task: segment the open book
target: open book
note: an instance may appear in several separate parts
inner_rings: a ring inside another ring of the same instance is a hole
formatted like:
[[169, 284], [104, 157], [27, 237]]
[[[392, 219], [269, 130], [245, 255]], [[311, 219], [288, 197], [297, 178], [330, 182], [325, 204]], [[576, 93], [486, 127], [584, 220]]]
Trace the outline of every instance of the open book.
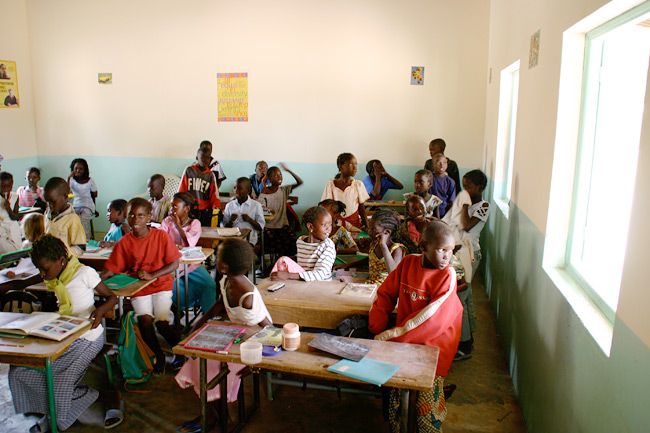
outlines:
[[181, 250], [182, 258], [185, 260], [204, 260], [207, 258], [203, 252], [201, 247], [185, 247]]
[[340, 293], [342, 295], [363, 297], [367, 297], [369, 298], [373, 296], [377, 288], [377, 284], [353, 283], [347, 283]]
[[62, 316], [57, 313], [45, 312], [34, 312], [28, 315], [20, 314], [16, 314], [16, 319], [1, 325], [0, 332], [10, 334], [35, 336], [57, 341], [60, 341], [82, 329], [90, 325], [90, 321], [86, 319], [69, 316]]

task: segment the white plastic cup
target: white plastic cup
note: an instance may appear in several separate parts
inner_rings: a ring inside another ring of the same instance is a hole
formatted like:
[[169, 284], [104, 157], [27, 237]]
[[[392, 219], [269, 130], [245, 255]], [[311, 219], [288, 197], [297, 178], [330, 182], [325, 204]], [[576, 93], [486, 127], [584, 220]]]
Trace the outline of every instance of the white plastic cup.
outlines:
[[245, 342], [240, 344], [240, 354], [242, 363], [248, 365], [260, 363], [262, 360], [262, 344], [259, 342]]

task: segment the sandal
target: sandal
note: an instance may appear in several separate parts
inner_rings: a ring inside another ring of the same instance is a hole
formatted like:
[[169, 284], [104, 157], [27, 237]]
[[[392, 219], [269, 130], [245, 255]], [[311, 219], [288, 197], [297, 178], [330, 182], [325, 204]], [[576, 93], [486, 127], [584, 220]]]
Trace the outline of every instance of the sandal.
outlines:
[[161, 366], [154, 367], [153, 371], [152, 372], [153, 376], [157, 377], [161, 377], [164, 376], [165, 372], [165, 366], [164, 364]]
[[472, 352], [466, 353], [460, 350], [459, 349], [456, 353], [456, 354], [453, 359], [453, 361], [460, 361], [472, 358]]
[[116, 427], [121, 424], [124, 420], [124, 409], [125, 405], [124, 400], [120, 400], [120, 409], [110, 409], [106, 410], [104, 421], [104, 429], [111, 429]]
[[[190, 421], [185, 422], [182, 426], [178, 427], [177, 432], [180, 433], [201, 433], [201, 425], [200, 421], [195, 419]], [[208, 422], [207, 427], [207, 431], [211, 431], [215, 427], [217, 423], [216, 418], [212, 422]]]
[[181, 369], [184, 364], [185, 360], [185, 358], [184, 357], [180, 357], [178, 358], [174, 358], [170, 364], [171, 370], [173, 371], [177, 371]]
[[45, 433], [50, 431], [51, 429], [49, 418], [46, 414], [42, 418], [37, 421], [34, 425], [30, 427], [29, 432], [30, 433]]

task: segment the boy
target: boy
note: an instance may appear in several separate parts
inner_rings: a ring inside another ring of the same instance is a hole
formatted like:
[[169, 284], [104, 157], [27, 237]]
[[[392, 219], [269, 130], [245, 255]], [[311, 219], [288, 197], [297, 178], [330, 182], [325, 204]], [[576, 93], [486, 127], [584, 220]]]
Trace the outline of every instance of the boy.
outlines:
[[[429, 144], [429, 152], [432, 158], [426, 161], [424, 168], [434, 172], [433, 161], [433, 156], [437, 154], [444, 154], [446, 148], [446, 144], [444, 140], [440, 138], [432, 140]], [[456, 162], [448, 158], [447, 159], [447, 173], [450, 178], [455, 181], [455, 193], [457, 194], [461, 191], [460, 184], [459, 171]]]
[[0, 191], [3, 199], [2, 206], [7, 212], [9, 216], [12, 220], [17, 221], [20, 219], [19, 210], [18, 198], [17, 194], [12, 193], [13, 185], [13, 175], [5, 170], [0, 173]]
[[[439, 347], [440, 351], [436, 372], [435, 386], [431, 391], [419, 392], [417, 407], [419, 430], [439, 431], [446, 414], [443, 393], [444, 379], [453, 360], [459, 342], [463, 309], [456, 293], [457, 281], [455, 272], [450, 262], [455, 244], [453, 233], [447, 225], [439, 220], [425, 225], [420, 243], [422, 254], [406, 256], [378, 289], [377, 295], [369, 314], [369, 330], [376, 335], [375, 339], [416, 344], [422, 344]], [[391, 393], [389, 410], [391, 426], [399, 424], [399, 392], [395, 390]], [[387, 330], [389, 317], [397, 302], [396, 327]], [[427, 423], [424, 427], [421, 423]]]
[[429, 190], [430, 193], [435, 195], [443, 201], [439, 206], [439, 214], [441, 219], [447, 213], [456, 197], [455, 184], [453, 180], [446, 174], [447, 166], [447, 158], [442, 154], [437, 154], [433, 156], [434, 175], [433, 178], [433, 183]]
[[268, 169], [268, 164], [264, 161], [258, 161], [255, 168], [255, 173], [249, 176], [249, 181], [250, 179], [252, 185], [252, 189], [254, 193], [253, 197], [257, 197], [265, 186], [271, 186], [270, 182], [266, 177]]
[[81, 256], [85, 250], [87, 240], [83, 226], [79, 217], [68, 202], [69, 188], [68, 182], [64, 179], [59, 177], [55, 177], [48, 180], [44, 188], [44, 193], [45, 199], [48, 204], [48, 209], [45, 214], [45, 233], [48, 233], [62, 240], [71, 253], [77, 256]]
[[209, 167], [211, 159], [211, 146], [202, 145], [197, 152], [196, 163], [188, 167], [184, 170], [179, 188], [179, 192], [190, 192], [197, 201], [199, 212], [199, 219], [202, 226], [210, 227], [212, 222], [213, 210], [220, 208], [220, 201], [218, 197], [218, 188], [216, 179], [214, 174]]
[[[224, 173], [219, 162], [215, 159], [211, 157], [208, 167], [214, 173], [216, 181], [217, 189], [219, 189], [223, 181], [227, 178]], [[209, 141], [205, 140], [201, 142], [199, 147], [207, 146], [209, 149], [210, 155], [212, 155], [213, 149], [213, 144]], [[217, 193], [218, 196], [218, 190]]]
[[13, 185], [13, 176], [9, 173], [4, 171], [0, 173], [0, 191], [1, 195], [0, 200], [0, 254], [21, 249], [21, 237], [20, 228], [17, 220], [19, 216], [17, 213], [18, 201], [18, 196], [11, 193]]
[[[116, 243], [101, 275], [102, 281], [116, 274], [126, 273], [144, 280], [156, 280], [131, 297], [131, 303], [136, 315], [143, 338], [156, 355], [154, 374], [159, 376], [164, 374], [165, 358], [156, 336], [153, 324], [172, 348], [181, 340], [168, 322], [172, 301], [173, 279], [171, 275], [177, 268], [181, 253], [166, 232], [147, 226], [151, 218], [151, 204], [146, 199], [136, 197], [127, 204], [127, 220], [132, 231], [123, 237]], [[183, 362], [183, 357], [175, 356], [171, 368], [180, 368]]]
[[381, 200], [389, 189], [395, 189], [399, 190], [403, 189], [403, 184], [386, 172], [382, 164], [379, 160], [374, 159], [368, 162], [366, 166], [367, 176], [362, 179], [362, 181], [369, 195], [372, 200]]
[[171, 204], [171, 197], [162, 194], [165, 186], [165, 177], [159, 174], [155, 174], [147, 181], [147, 190], [150, 197], [150, 202], [152, 206], [152, 217], [151, 221], [160, 224], [164, 218], [168, 215]]
[[224, 211], [224, 224], [228, 227], [236, 227], [253, 229], [249, 237], [251, 245], [256, 245], [258, 238], [258, 231], [261, 232], [265, 224], [262, 205], [258, 202], [253, 200], [250, 196], [252, 189], [251, 181], [245, 177], [241, 177], [237, 179], [235, 186], [235, 199], [228, 202]]
[[429, 190], [433, 184], [433, 173], [428, 170], [424, 169], [416, 171], [414, 178], [414, 186], [415, 192], [413, 193], [404, 194], [405, 198], [408, 198], [413, 195], [417, 195], [423, 198], [425, 202], [425, 218], [440, 218], [438, 208], [442, 201], [441, 199], [429, 192]]

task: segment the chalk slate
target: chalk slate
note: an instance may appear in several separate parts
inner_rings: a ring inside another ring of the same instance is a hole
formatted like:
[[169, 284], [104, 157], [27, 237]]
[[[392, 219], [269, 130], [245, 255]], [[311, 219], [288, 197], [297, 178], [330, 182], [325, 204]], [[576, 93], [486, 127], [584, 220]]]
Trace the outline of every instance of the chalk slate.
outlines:
[[359, 361], [364, 358], [366, 354], [370, 351], [370, 347], [353, 341], [349, 338], [333, 336], [328, 334], [321, 334], [311, 341], [307, 346], [317, 349], [348, 359], [355, 361]]

